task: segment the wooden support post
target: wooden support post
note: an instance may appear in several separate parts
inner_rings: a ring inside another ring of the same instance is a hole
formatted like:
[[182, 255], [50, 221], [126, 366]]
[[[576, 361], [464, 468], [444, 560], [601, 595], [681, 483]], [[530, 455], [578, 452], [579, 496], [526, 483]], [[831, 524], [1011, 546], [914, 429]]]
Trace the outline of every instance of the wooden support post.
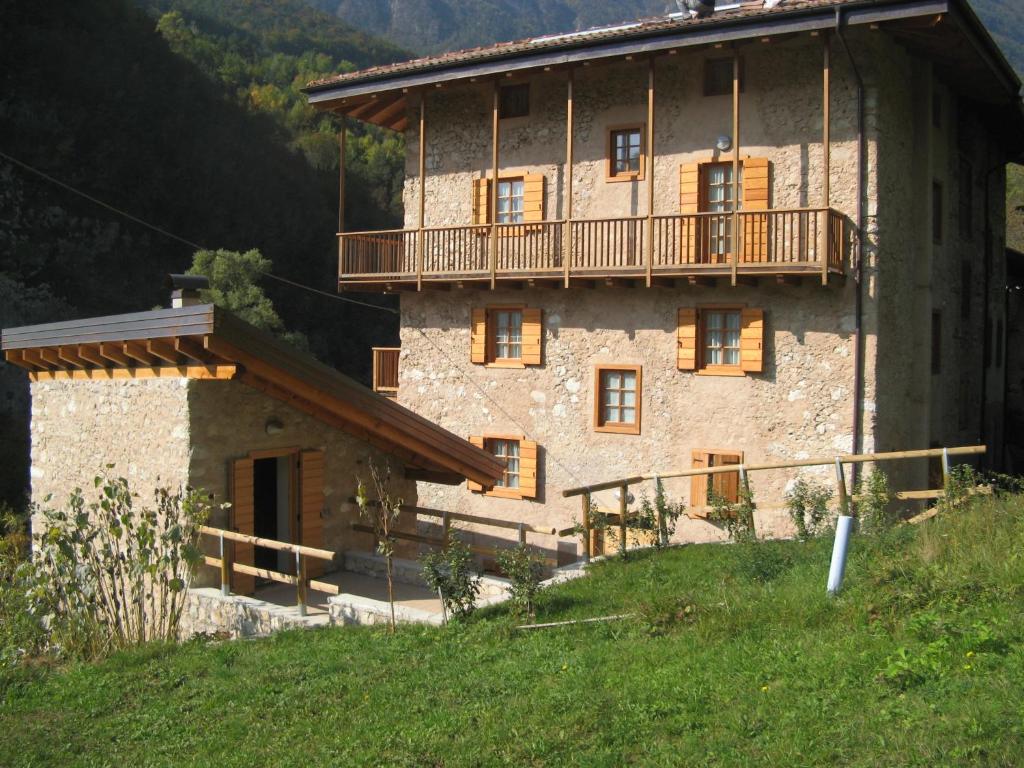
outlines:
[[443, 547], [447, 549], [450, 539], [450, 519], [448, 511], [444, 510], [442, 516], [442, 537]]
[[731, 252], [731, 286], [737, 286], [738, 259], [741, 246], [740, 240], [739, 197], [740, 149], [740, 60], [738, 50], [734, 49], [733, 56], [733, 98], [732, 103], [733, 119], [732, 124], [733, 144], [732, 183]]
[[525, 524], [520, 523], [518, 529], [518, 541], [520, 546], [525, 548], [526, 544], [526, 531]]
[[620, 540], [619, 544], [620, 554], [625, 557], [627, 549], [627, 525], [628, 503], [628, 485], [623, 484], [619, 489]]
[[822, 285], [827, 285], [829, 277], [828, 268], [828, 261], [830, 190], [830, 60], [831, 46], [829, 32], [824, 32], [823, 37], [823, 167], [822, 192], [822, 206], [825, 210], [824, 215], [824, 220], [819, 227], [818, 247], [818, 257], [821, 261], [821, 275]]
[[492, 117], [492, 176], [490, 194], [490, 214], [491, 218], [490, 249], [490, 287], [493, 291], [496, 286], [496, 274], [498, 247], [497, 209], [498, 201], [499, 151], [500, 130], [499, 125], [500, 90], [499, 79], [494, 79], [493, 84]]
[[230, 553], [231, 547], [226, 546], [223, 532], [220, 533], [219, 540], [219, 551], [221, 564], [220, 568], [221, 572], [221, 594], [226, 597], [230, 595], [230, 585], [231, 563]]
[[837, 494], [840, 515], [847, 516], [851, 514], [850, 504], [844, 474], [842, 462], [840, 458], [836, 457], [835, 462], [837, 489]]
[[572, 260], [572, 231], [573, 209], [573, 165], [574, 145], [573, 140], [574, 124], [574, 71], [571, 67], [568, 71], [567, 90], [566, 166], [564, 187], [565, 193], [564, 218], [565, 224], [563, 252], [563, 271], [564, 287], [568, 288], [570, 283], [570, 271]]
[[307, 582], [305, 561], [300, 552], [295, 551], [297, 583], [297, 606], [299, 615], [303, 617], [307, 615]]
[[655, 134], [654, 129], [655, 107], [655, 60], [653, 56], [649, 59], [648, 81], [646, 155], [647, 193], [647, 220], [646, 224], [647, 240], [645, 252], [646, 270], [646, 287], [650, 288], [652, 284], [652, 274], [654, 250], [654, 205], [655, 201], [654, 186], [654, 142]]
[[345, 117], [341, 117], [341, 129], [339, 133], [339, 192], [338, 215], [338, 234], [345, 232], [345, 207], [346, 185], [345, 181], [346, 159], [347, 122]]
[[421, 93], [419, 120], [419, 150], [418, 165], [419, 187], [418, 215], [417, 250], [417, 290], [422, 290], [422, 281], [424, 258], [425, 197], [425, 179], [426, 117], [425, 112], [426, 90]]
[[582, 521], [584, 544], [584, 549], [583, 558], [584, 562], [589, 562], [591, 557], [592, 543], [591, 516], [591, 495], [588, 491], [581, 496], [582, 502]]
[[941, 461], [942, 465], [943, 481], [943, 489], [947, 489], [948, 487], [950, 476], [950, 471], [949, 452], [947, 447], [943, 447], [942, 452], [942, 457]]

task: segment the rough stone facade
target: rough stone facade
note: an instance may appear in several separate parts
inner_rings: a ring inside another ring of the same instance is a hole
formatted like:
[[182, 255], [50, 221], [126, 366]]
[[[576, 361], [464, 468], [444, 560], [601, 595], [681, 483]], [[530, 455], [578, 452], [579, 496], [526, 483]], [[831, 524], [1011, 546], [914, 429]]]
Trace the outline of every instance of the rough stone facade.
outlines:
[[[563, 527], [579, 516], [579, 499], [562, 499], [562, 488], [643, 472], [689, 467], [692, 449], [742, 450], [748, 463], [848, 452], [853, 446], [856, 266], [847, 262], [848, 277], [824, 289], [819, 285], [657, 289], [631, 288], [403, 293], [399, 402], [461, 435], [520, 434], [540, 444], [537, 500], [496, 499], [456, 488], [420, 486], [421, 505]], [[971, 443], [999, 432], [999, 369], [983, 365], [986, 302], [993, 329], [999, 312], [997, 279], [985, 282], [986, 211], [1003, 210], [1001, 179], [984, 171], [1002, 159], [989, 135], [960, 100], [937, 80], [930, 66], [878, 32], [850, 31], [848, 36], [865, 84], [866, 187], [864, 194], [863, 373], [862, 447], [866, 452]], [[769, 158], [772, 208], [818, 206], [823, 188], [821, 42], [805, 38], [743, 47], [745, 80], [741, 103], [741, 155]], [[638, 61], [577, 68], [575, 95], [574, 219], [646, 215], [646, 182], [609, 183], [605, 178], [607, 128], [646, 121], [646, 64]], [[427, 96], [426, 226], [465, 226], [471, 222], [472, 180], [491, 173], [490, 85], [444, 88]], [[731, 133], [731, 97], [702, 95], [703, 59], [720, 53], [680, 53], [657, 63], [655, 135], [655, 214], [678, 213], [680, 164], [716, 159], [716, 138]], [[712, 377], [676, 370], [676, 309], [718, 303], [765, 309], [765, 371], [741, 377]], [[565, 77], [550, 73], [532, 77], [530, 117], [501, 121], [500, 174], [543, 173], [546, 179], [545, 219], [564, 218]], [[507, 302], [544, 310], [543, 365], [509, 370], [469, 363], [471, 309]], [[830, 202], [854, 228], [858, 194], [856, 80], [838, 43], [832, 57]], [[594, 366], [600, 362], [643, 365], [643, 427], [639, 436], [599, 433], [593, 429]], [[780, 502], [793, 472], [753, 475], [761, 530], [782, 536], [790, 530]], [[416, 228], [419, 194], [416, 119], [407, 135], [406, 227]], [[920, 462], [886, 466], [898, 487], [925, 488], [928, 467]], [[705, 521], [683, 521], [677, 536], [685, 540], [720, 538], [723, 532]], [[942, 186], [943, 239], [932, 242], [932, 181]], [[1000, 212], [989, 221], [994, 254], [989, 274], [1003, 274]], [[959, 202], [969, 184], [973, 197], [973, 234], [960, 234]], [[931, 317], [942, 312], [940, 373], [932, 374]], [[688, 500], [688, 480], [669, 483], [669, 492]], [[942, 101], [942, 119], [933, 127], [933, 94]], [[982, 386], [987, 374], [988, 411], [981, 424]], [[972, 179], [960, 180], [961, 158], [971, 162]], [[601, 506], [618, 506], [610, 491], [596, 499]], [[804, 473], [829, 477], [826, 467]]]

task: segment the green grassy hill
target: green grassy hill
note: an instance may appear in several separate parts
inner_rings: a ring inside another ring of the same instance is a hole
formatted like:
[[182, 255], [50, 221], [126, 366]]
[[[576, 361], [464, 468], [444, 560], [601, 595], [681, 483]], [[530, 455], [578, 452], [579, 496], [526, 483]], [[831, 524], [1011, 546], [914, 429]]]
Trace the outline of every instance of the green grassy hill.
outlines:
[[875, 538], [855, 538], [844, 592], [833, 600], [823, 594], [832, 541], [692, 546], [595, 565], [591, 577], [546, 592], [538, 613], [542, 621], [636, 612], [631, 621], [517, 633], [499, 606], [459, 628], [402, 627], [394, 637], [374, 628], [287, 632], [266, 640], [149, 648], [116, 656], [103, 663], [58, 670], [22, 670], [0, 678], [0, 754], [5, 765], [215, 765], [564, 766], [679, 765], [1014, 766], [1024, 762], [1024, 498], [979, 501], [973, 508]]

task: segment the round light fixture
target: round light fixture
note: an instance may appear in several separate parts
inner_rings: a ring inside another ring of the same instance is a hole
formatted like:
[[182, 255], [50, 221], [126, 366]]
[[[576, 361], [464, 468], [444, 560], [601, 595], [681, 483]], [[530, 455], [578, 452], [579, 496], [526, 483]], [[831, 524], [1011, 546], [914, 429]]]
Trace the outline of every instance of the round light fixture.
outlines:
[[724, 152], [729, 151], [732, 147], [732, 140], [730, 136], [726, 135], [720, 135], [717, 139], [716, 144], [716, 148], [720, 151]]
[[277, 434], [284, 430], [284, 424], [276, 418], [269, 418], [265, 424], [265, 430], [266, 434], [271, 435]]

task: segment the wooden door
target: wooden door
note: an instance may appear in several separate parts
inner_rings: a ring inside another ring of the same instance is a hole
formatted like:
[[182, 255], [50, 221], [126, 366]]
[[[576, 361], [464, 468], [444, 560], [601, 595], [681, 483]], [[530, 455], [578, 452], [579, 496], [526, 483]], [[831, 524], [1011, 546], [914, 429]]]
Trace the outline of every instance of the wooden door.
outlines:
[[[301, 451], [299, 463], [299, 543], [307, 546], [319, 548], [323, 547], [323, 528], [322, 513], [324, 506], [324, 452], [320, 450]], [[322, 575], [327, 564], [323, 559], [306, 558], [306, 574], [313, 579]]]
[[[231, 497], [230, 528], [239, 533], [254, 535], [255, 525], [254, 480], [254, 462], [252, 458], [245, 458], [232, 461], [231, 474]], [[231, 587], [233, 592], [248, 595], [255, 591], [255, 577], [233, 571], [231, 575]], [[254, 566], [254, 545], [234, 542], [234, 562]]]

